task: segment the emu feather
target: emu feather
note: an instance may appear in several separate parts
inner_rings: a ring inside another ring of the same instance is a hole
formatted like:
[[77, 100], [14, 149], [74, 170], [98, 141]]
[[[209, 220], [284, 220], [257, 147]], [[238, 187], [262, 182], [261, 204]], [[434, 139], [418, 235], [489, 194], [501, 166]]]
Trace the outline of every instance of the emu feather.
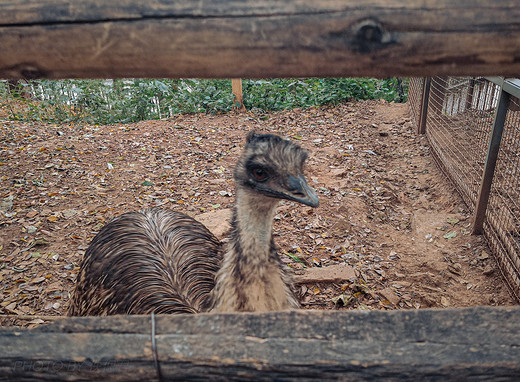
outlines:
[[98, 233], [89, 246], [81, 264], [76, 286], [68, 315], [100, 315], [123, 314], [173, 313], [260, 311], [291, 309], [299, 307], [291, 282], [278, 256], [272, 234], [273, 215], [279, 199], [286, 199], [316, 207], [319, 199], [303, 177], [303, 167], [307, 154], [298, 145], [274, 135], [249, 133], [244, 151], [235, 168], [236, 196], [230, 240], [224, 246], [205, 226], [186, 215], [169, 210], [154, 209], [124, 214], [110, 222]]

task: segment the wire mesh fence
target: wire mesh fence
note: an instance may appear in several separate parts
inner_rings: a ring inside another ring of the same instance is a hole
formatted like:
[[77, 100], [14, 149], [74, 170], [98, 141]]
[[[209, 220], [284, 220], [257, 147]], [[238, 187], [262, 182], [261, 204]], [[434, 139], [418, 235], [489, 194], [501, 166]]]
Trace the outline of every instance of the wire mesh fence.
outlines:
[[[484, 78], [454, 77], [436, 77], [431, 79], [428, 95], [425, 99], [427, 103], [426, 133], [433, 154], [443, 171], [454, 184], [468, 206], [475, 210], [482, 192], [483, 176], [490, 145], [490, 140], [502, 87], [500, 83]], [[484, 233], [513, 295], [520, 301], [520, 100], [514, 96], [510, 95], [498, 158], [485, 214]], [[413, 121], [419, 126], [421, 109], [422, 95], [426, 80], [412, 79], [410, 83], [409, 104]]]
[[410, 106], [410, 110], [412, 115], [412, 118], [417, 127], [418, 125], [419, 127], [420, 119], [421, 99], [423, 91], [424, 82], [424, 78], [410, 78], [409, 85], [408, 102]]
[[496, 89], [488, 84], [485, 80], [476, 80], [465, 78], [438, 78], [432, 78], [428, 109], [426, 133], [434, 153], [448, 175], [457, 187], [468, 206], [475, 207], [484, 166], [488, 144], [488, 138], [493, 122], [493, 101]]
[[[520, 103], [517, 97], [512, 97], [506, 116], [500, 150], [487, 211], [487, 220], [484, 225], [486, 234], [493, 251], [500, 254], [497, 259], [504, 274], [513, 286], [520, 287]], [[517, 289], [517, 297], [520, 296]]]

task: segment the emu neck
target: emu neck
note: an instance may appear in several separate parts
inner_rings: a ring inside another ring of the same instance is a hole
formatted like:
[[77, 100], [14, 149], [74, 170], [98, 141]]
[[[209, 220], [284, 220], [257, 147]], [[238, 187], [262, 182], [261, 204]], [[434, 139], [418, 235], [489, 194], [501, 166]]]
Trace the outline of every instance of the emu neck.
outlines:
[[217, 274], [216, 286], [213, 292], [214, 311], [219, 312], [254, 311], [267, 311], [288, 309], [297, 307], [297, 303], [292, 293], [287, 279], [282, 270], [280, 261], [277, 256], [272, 237], [272, 226], [273, 216], [277, 203], [277, 199], [254, 195], [250, 191], [238, 189], [237, 198], [232, 225], [232, 234], [223, 261], [222, 267]]
[[[279, 200], [266, 197], [259, 197], [243, 190], [237, 190], [237, 199], [234, 212], [233, 227], [234, 234], [233, 241], [240, 246], [241, 254], [235, 261], [244, 261], [250, 263], [258, 263], [267, 261], [271, 251], [272, 237], [272, 226], [274, 213]], [[237, 257], [240, 254], [236, 253]]]

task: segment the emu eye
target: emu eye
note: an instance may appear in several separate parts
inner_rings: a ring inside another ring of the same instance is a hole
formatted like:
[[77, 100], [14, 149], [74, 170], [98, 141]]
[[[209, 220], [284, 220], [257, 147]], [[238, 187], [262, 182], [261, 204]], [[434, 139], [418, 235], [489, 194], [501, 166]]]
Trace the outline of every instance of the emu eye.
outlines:
[[267, 180], [268, 176], [268, 172], [263, 169], [258, 167], [252, 170], [252, 174], [255, 180], [261, 182]]

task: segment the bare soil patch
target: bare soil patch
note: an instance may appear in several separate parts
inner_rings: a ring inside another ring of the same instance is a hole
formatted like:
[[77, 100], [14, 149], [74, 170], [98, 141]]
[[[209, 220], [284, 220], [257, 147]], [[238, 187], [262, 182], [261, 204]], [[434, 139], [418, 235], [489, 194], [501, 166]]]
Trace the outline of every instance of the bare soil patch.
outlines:
[[[471, 213], [433, 162], [425, 138], [416, 136], [412, 129], [407, 105], [372, 101], [267, 114], [182, 115], [170, 120], [106, 126], [53, 125], [0, 120], [0, 312], [2, 325], [37, 325], [47, 320], [43, 316], [65, 316], [81, 257], [89, 242], [104, 224], [121, 213], [151, 207], [170, 208], [194, 216], [201, 215], [220, 237], [224, 237], [226, 216], [234, 201], [233, 168], [247, 133], [253, 129], [280, 134], [298, 142], [310, 152], [306, 177], [319, 194], [321, 205], [316, 210], [282, 201], [275, 218], [275, 234], [281, 257], [296, 272], [303, 306], [312, 309], [405, 309], [514, 304], [501, 278], [490, 251], [481, 237], [470, 235]], [[306, 279], [307, 268], [324, 268]]]

